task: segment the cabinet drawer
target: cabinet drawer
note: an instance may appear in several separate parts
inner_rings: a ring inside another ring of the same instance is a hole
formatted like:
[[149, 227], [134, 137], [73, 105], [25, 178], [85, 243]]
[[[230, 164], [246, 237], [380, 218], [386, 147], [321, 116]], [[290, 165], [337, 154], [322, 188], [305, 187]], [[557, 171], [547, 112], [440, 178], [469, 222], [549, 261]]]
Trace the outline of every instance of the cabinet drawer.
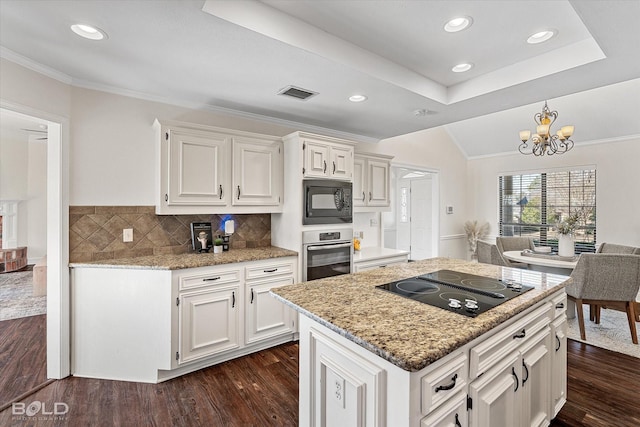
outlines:
[[470, 380], [476, 379], [479, 375], [485, 372], [501, 359], [513, 351], [525, 341], [549, 325], [552, 311], [551, 304], [547, 302], [527, 315], [517, 321], [496, 334], [488, 338], [480, 344], [474, 347], [470, 351]]
[[277, 263], [273, 263], [256, 266], [245, 267], [246, 280], [261, 279], [276, 276], [285, 275], [289, 275], [293, 274], [294, 268], [294, 264], [291, 262], [285, 262]]
[[391, 257], [379, 259], [368, 261], [361, 261], [354, 264], [354, 272], [359, 272], [366, 271], [378, 268], [381, 268], [397, 264], [407, 263], [407, 255], [400, 255]]
[[446, 403], [426, 417], [421, 420], [420, 427], [467, 426], [467, 396], [465, 392], [458, 393], [458, 395], [448, 399]]
[[218, 270], [214, 271], [205, 271], [195, 274], [178, 275], [179, 289], [181, 291], [188, 290], [215, 285], [235, 282], [239, 282], [241, 278], [240, 270]]
[[554, 309], [553, 319], [554, 319], [566, 313], [567, 301], [566, 292], [561, 292], [552, 299], [553, 311]]
[[465, 353], [458, 353], [446, 362], [432, 370], [421, 379], [421, 410], [423, 415], [426, 415], [443, 402], [461, 390], [466, 390], [467, 378], [467, 358]]

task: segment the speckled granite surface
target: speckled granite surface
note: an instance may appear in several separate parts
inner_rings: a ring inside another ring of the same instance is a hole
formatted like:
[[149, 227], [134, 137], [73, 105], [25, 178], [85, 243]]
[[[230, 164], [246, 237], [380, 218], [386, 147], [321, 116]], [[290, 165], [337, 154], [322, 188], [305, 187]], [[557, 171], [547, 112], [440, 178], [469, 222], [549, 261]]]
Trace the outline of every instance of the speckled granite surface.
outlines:
[[81, 263], [71, 263], [69, 267], [78, 268], [86, 267], [99, 268], [156, 269], [173, 270], [242, 262], [249, 261], [253, 261], [291, 256], [298, 256], [297, 252], [276, 247], [271, 246], [267, 247], [244, 249], [232, 249], [228, 251], [217, 254], [209, 253], [193, 253], [174, 255], [157, 255], [128, 258], [114, 259]]
[[[356, 274], [345, 275], [276, 288], [271, 291], [276, 297], [300, 312], [377, 355], [407, 371], [418, 371], [564, 287], [569, 277], [443, 258], [429, 260], [397, 265]], [[449, 269], [483, 276], [521, 281], [536, 288], [475, 317], [471, 318], [399, 296], [374, 288], [378, 285], [442, 269]]]

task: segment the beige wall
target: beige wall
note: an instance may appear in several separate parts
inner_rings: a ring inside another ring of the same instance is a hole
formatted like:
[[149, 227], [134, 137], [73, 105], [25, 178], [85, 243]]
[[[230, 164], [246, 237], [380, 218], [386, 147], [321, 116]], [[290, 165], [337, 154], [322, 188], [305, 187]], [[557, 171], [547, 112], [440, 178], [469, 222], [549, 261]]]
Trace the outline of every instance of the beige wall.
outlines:
[[640, 180], [637, 176], [640, 165], [640, 138], [636, 137], [625, 141], [586, 145], [581, 146], [579, 140], [573, 150], [563, 155], [548, 156], [543, 158], [514, 154], [469, 160], [467, 182], [469, 206], [473, 218], [491, 223], [491, 235], [498, 235], [497, 221], [498, 217], [498, 175], [507, 172], [540, 171], [554, 169], [581, 168], [585, 166], [595, 166], [597, 170], [596, 202], [597, 208], [597, 243], [612, 242], [640, 247]]

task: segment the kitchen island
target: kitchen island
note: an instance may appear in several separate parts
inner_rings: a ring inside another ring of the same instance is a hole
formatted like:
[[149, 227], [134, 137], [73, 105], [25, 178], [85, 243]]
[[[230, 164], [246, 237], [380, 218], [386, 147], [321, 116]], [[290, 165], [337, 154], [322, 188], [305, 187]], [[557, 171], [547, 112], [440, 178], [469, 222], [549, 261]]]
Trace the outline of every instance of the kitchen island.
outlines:
[[[563, 287], [572, 279], [562, 276], [442, 258], [436, 258], [362, 273], [340, 276], [273, 289], [272, 294], [302, 314], [300, 320], [300, 425], [432, 426], [447, 425], [492, 426], [547, 425], [566, 400], [566, 298]], [[530, 285], [534, 288], [473, 318], [418, 302], [377, 289], [378, 285], [439, 270], [451, 270], [504, 280], [513, 280]]]

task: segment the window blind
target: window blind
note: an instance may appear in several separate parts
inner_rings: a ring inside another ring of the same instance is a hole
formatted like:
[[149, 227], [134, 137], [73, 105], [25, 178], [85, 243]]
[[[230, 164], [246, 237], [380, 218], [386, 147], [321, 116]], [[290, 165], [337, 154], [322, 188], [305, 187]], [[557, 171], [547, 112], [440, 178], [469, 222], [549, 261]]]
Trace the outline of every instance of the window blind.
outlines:
[[499, 232], [501, 236], [532, 236], [537, 246], [550, 246], [557, 250], [558, 234], [555, 228], [558, 223], [574, 215], [578, 217], [577, 228], [574, 234], [576, 243], [576, 252], [594, 252], [596, 241], [596, 169], [557, 171], [515, 175], [499, 176]]

